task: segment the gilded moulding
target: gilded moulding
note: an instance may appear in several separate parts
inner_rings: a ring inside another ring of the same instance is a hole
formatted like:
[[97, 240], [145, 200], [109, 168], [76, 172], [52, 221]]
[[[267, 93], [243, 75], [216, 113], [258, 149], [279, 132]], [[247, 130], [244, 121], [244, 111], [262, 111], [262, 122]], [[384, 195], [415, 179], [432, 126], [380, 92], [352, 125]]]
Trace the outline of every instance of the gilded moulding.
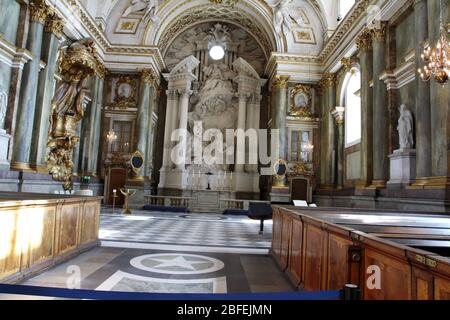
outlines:
[[84, 101], [87, 94], [86, 84], [88, 77], [98, 74], [101, 69], [99, 63], [92, 39], [83, 39], [73, 43], [69, 46], [60, 49], [61, 54], [60, 59], [59, 69], [62, 79], [56, 91], [51, 104], [51, 112], [49, 130], [49, 136], [47, 144], [49, 151], [46, 162], [48, 171], [54, 180], [62, 182], [64, 190], [73, 190], [72, 174], [73, 164], [72, 160], [73, 156], [73, 150], [79, 140], [77, 129], [80, 121], [84, 115]]

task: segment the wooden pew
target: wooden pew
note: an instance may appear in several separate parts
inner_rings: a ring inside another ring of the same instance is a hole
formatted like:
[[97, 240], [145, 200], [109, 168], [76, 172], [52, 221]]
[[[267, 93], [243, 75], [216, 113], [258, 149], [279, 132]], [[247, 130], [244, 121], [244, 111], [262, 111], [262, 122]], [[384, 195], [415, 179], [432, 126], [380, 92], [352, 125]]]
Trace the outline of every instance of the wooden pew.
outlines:
[[[338, 220], [332, 219], [335, 223], [320, 219], [322, 210], [300, 209], [292, 207], [273, 206], [273, 241], [271, 251], [272, 256], [282, 270], [286, 272], [293, 284], [304, 290], [338, 290], [348, 283], [352, 283], [361, 287], [363, 299], [450, 299], [450, 259], [443, 257], [431, 252], [414, 248], [390, 240], [394, 239], [404, 239], [422, 244], [436, 245], [435, 241], [445, 241], [441, 243], [446, 245], [448, 230], [445, 222], [443, 228], [436, 227], [429, 231], [431, 239], [426, 239], [428, 226], [422, 228], [417, 223], [415, 227], [389, 226], [375, 226], [359, 224], [352, 221], [352, 228], [344, 223], [340, 224]], [[374, 265], [381, 270], [381, 289], [371, 289], [366, 283], [371, 280], [372, 272], [368, 272]], [[357, 230], [358, 225], [375, 234]], [[380, 234], [391, 238], [383, 239]], [[434, 238], [442, 235], [443, 240]], [[391, 237], [396, 234], [400, 237]]]

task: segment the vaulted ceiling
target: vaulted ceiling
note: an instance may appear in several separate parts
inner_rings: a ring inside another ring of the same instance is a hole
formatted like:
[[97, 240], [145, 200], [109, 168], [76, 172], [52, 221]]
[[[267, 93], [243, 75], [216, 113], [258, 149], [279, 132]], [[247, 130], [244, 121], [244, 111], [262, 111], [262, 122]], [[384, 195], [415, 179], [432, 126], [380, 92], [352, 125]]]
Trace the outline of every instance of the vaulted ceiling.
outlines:
[[[219, 5], [210, 0], [107, 0], [99, 1], [79, 0], [102, 28], [111, 43], [125, 45], [146, 45], [159, 46], [163, 53], [177, 37], [186, 30], [197, 24], [211, 21], [224, 22], [238, 26], [253, 36], [267, 53], [274, 52], [285, 52], [309, 55], [317, 55], [321, 50], [327, 33], [336, 27], [336, 20], [337, 10], [333, 10], [335, 0], [239, 0], [235, 6]], [[277, 11], [276, 3], [290, 2], [288, 11], [295, 17], [289, 30], [282, 33], [277, 32], [274, 22], [274, 15]], [[149, 19], [145, 15], [145, 9], [133, 12], [132, 8], [139, 9], [139, 3], [145, 4], [149, 1], [157, 2], [156, 10], [150, 14], [156, 19]], [[300, 18], [301, 24], [296, 23]]]

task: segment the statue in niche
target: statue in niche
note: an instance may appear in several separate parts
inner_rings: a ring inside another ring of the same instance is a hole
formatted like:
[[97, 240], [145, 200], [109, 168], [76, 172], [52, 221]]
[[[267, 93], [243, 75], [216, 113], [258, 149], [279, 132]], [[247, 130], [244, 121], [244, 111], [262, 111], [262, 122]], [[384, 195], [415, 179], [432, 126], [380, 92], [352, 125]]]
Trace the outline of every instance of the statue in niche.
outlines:
[[296, 23], [300, 26], [305, 24], [302, 17], [294, 7], [290, 5], [293, 0], [267, 0], [268, 4], [273, 8], [273, 14], [274, 26], [276, 31], [279, 36], [285, 35], [287, 36], [291, 31], [293, 23]]
[[8, 99], [7, 98], [7, 94], [3, 88], [4, 87], [0, 86], [0, 130], [1, 132], [4, 128], [4, 124], [6, 116], [7, 106]]
[[406, 105], [402, 104], [399, 109], [400, 113], [400, 118], [399, 116], [397, 131], [398, 129], [399, 137], [400, 149], [412, 149], [414, 146], [414, 137], [413, 139], [414, 131], [414, 123], [413, 116], [410, 110], [406, 109]]
[[123, 17], [127, 17], [132, 14], [135, 13], [144, 12], [142, 19], [145, 22], [149, 20], [150, 20], [154, 23], [158, 23], [158, 19], [155, 14], [158, 8], [159, 2], [159, 0], [133, 0], [130, 5], [125, 11], [123, 15]]

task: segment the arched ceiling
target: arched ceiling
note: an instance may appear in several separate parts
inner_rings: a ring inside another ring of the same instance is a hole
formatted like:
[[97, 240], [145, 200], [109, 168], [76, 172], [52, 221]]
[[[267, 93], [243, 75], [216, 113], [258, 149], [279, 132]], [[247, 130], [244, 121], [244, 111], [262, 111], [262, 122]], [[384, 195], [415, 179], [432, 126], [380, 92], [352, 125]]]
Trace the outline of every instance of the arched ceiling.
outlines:
[[[163, 53], [177, 36], [191, 26], [200, 22], [213, 21], [230, 23], [239, 26], [256, 38], [265, 51], [266, 56], [272, 52], [286, 52], [296, 54], [305, 54], [316, 55], [321, 51], [326, 32], [330, 30], [329, 26], [333, 24], [334, 15], [327, 10], [330, 0], [292, 0], [289, 4], [290, 11], [303, 17], [304, 25], [299, 25], [293, 21], [292, 30], [281, 36], [275, 30], [273, 21], [274, 17], [274, 8], [268, 5], [275, 0], [239, 0], [234, 7], [214, 4], [211, 0], [158, 0], [115, 0], [91, 1], [85, 0], [80, 0], [88, 11], [102, 27], [108, 39], [114, 44], [144, 46], [159, 46]], [[143, 20], [145, 10], [126, 15], [127, 9], [138, 2], [155, 1], [159, 3], [155, 12], [158, 23]]]

